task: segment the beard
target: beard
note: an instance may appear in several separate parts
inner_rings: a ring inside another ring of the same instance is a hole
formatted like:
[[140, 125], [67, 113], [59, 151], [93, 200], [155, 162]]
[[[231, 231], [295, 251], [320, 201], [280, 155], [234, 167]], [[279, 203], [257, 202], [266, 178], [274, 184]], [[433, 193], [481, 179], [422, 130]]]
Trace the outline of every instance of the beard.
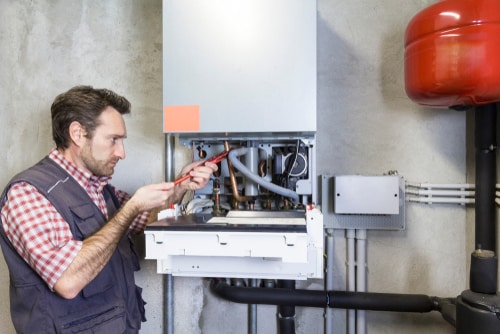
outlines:
[[113, 157], [108, 159], [104, 159], [100, 160], [95, 158], [93, 154], [92, 148], [90, 143], [88, 143], [82, 148], [81, 155], [81, 159], [87, 168], [93, 175], [98, 176], [111, 176], [114, 172], [114, 166], [118, 163], [119, 158]]

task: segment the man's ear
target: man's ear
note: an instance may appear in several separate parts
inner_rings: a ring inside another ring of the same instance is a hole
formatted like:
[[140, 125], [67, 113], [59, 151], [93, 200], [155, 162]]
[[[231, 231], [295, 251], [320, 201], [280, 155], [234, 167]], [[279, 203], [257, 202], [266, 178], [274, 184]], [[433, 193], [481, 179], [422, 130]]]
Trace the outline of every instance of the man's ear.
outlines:
[[71, 139], [74, 144], [78, 146], [82, 146], [86, 139], [86, 137], [85, 137], [87, 133], [83, 126], [78, 122], [74, 121], [70, 124], [69, 129], [69, 134]]

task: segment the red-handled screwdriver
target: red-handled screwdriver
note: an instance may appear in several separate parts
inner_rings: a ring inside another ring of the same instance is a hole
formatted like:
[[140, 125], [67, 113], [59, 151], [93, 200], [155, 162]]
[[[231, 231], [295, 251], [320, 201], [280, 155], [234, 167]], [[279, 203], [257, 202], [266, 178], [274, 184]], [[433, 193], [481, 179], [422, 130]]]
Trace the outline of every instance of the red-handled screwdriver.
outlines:
[[[221, 153], [214, 156], [213, 156], [205, 161], [206, 162], [210, 162], [216, 164], [225, 159], [227, 156], [229, 152], [230, 151], [225, 151]], [[174, 181], [174, 185], [176, 185], [190, 178], [191, 177], [189, 173], [187, 173], [187, 174], [181, 177], [180, 177]]]

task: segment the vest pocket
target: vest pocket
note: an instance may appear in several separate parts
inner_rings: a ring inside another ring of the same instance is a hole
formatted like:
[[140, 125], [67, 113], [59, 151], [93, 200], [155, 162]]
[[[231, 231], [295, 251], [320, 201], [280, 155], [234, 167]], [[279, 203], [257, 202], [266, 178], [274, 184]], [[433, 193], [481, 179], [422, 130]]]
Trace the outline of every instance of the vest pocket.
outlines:
[[145, 314], [145, 305], [147, 304], [142, 297], [142, 288], [136, 285], [135, 288], [136, 296], [139, 310], [141, 317], [141, 321], [143, 322], [147, 321]]
[[108, 306], [93, 308], [89, 312], [68, 315], [61, 319], [61, 327], [59, 333], [62, 334], [71, 334], [75, 333], [82, 334], [113, 334], [124, 333], [126, 329], [126, 316], [124, 306]]
[[[95, 216], [95, 209], [92, 203], [69, 207], [75, 219], [74, 219], [77, 228], [81, 235], [85, 238], [93, 234], [99, 230], [103, 226], [98, 221]], [[75, 239], [79, 239], [76, 235]]]

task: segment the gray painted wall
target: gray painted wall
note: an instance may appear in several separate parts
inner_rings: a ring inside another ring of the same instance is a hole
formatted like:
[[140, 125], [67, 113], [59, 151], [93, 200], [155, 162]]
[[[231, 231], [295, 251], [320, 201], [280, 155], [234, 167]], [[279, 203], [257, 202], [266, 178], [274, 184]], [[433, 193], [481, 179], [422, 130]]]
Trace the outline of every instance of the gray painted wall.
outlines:
[[[161, 0], [57, 1], [26, 1], [0, 0], [0, 146], [2, 150], [0, 181], [1, 187], [17, 172], [41, 159], [52, 147], [49, 109], [54, 96], [77, 84], [90, 84], [96, 87], [107, 87], [127, 96], [133, 104], [133, 113], [126, 118], [129, 137], [126, 142], [127, 158], [118, 167], [113, 184], [132, 193], [140, 185], [163, 180], [163, 136], [161, 132], [162, 83], [161, 64]], [[466, 179], [466, 113], [423, 108], [411, 102], [405, 94], [403, 76], [404, 30], [412, 16], [435, 1], [358, 0], [338, 1], [318, 0], [318, 174], [357, 174], [378, 175], [395, 169], [409, 181], [443, 183], [464, 183]], [[466, 209], [458, 206], [431, 206], [407, 204], [407, 230], [390, 232], [372, 231], [368, 232], [368, 290], [375, 292], [418, 293], [441, 296], [456, 296], [466, 288], [466, 264], [470, 251], [466, 242]], [[232, 304], [215, 298], [208, 290], [206, 281], [195, 278], [175, 278], [175, 333], [246, 333], [246, 306]], [[408, 315], [394, 313], [368, 312], [368, 333], [453, 333], [453, 329], [436, 314]], [[143, 269], [137, 276], [138, 283], [144, 287], [148, 320], [143, 327], [142, 333], [162, 333], [162, 277], [156, 274], [154, 261], [142, 261]], [[8, 273], [3, 258], [0, 262], [0, 326], [5, 334], [14, 333], [10, 320], [8, 301]], [[297, 314], [297, 333], [322, 333], [323, 310], [302, 308]], [[345, 289], [345, 243], [343, 231], [336, 231], [335, 236], [336, 253], [335, 262], [336, 289]], [[276, 333], [274, 306], [258, 306], [259, 333]], [[338, 309], [335, 313], [336, 334], [345, 331], [345, 312]], [[321, 289], [323, 282], [318, 280], [299, 283], [302, 288]]]

